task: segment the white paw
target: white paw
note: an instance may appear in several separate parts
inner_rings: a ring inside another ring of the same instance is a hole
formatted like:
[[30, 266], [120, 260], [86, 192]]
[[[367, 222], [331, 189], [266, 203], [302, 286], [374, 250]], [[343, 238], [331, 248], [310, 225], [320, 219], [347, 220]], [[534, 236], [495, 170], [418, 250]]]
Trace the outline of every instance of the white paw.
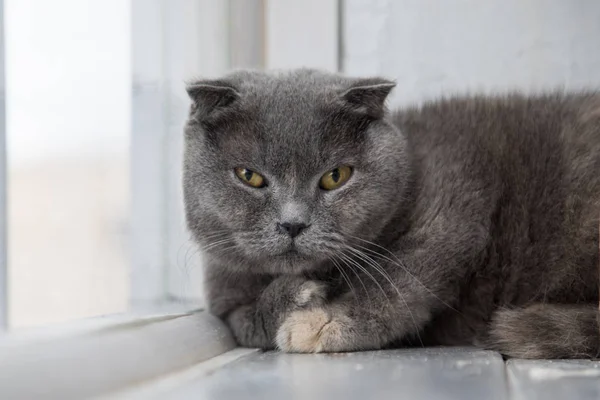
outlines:
[[339, 351], [343, 344], [342, 335], [342, 326], [338, 321], [334, 319], [322, 308], [315, 308], [308, 310], [301, 310], [293, 312], [286, 318], [283, 324], [279, 327], [276, 338], [277, 347], [281, 350], [287, 352], [314, 353], [332, 351]]

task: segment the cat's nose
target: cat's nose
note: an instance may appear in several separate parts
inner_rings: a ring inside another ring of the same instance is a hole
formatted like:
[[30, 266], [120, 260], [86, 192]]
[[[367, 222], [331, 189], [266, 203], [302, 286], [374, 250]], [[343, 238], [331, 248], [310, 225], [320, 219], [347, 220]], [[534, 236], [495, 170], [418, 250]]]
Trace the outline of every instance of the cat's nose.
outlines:
[[308, 227], [308, 225], [301, 223], [288, 222], [285, 222], [281, 223], [277, 223], [277, 228], [280, 233], [282, 233], [290, 235], [290, 237], [294, 238], [299, 235], [302, 231]]

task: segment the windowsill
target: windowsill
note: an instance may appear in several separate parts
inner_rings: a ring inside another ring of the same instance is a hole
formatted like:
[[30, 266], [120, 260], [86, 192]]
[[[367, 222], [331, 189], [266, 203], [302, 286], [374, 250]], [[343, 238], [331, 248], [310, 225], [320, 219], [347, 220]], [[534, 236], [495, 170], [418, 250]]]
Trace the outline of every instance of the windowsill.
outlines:
[[0, 399], [41, 398], [77, 399], [95, 397], [118, 399], [198, 399], [209, 398], [296, 399], [345, 398], [349, 399], [390, 398], [428, 399], [441, 397], [461, 399], [472, 398], [515, 399], [538, 398], [595, 398], [600, 391], [600, 362], [584, 360], [558, 361], [511, 360], [505, 363], [499, 353], [471, 348], [444, 348], [404, 349], [369, 352], [330, 354], [287, 354], [237, 348], [226, 326], [218, 319], [203, 311], [184, 311], [170, 307], [91, 319], [56, 328], [51, 328], [25, 333], [14, 333], [0, 338]]
[[219, 320], [205, 312], [155, 309], [143, 312], [95, 318], [61, 326], [10, 333], [0, 337], [0, 398], [46, 398], [50, 393], [53, 398], [86, 398], [104, 395], [190, 367], [233, 349], [235, 343], [226, 326]]
[[179, 302], [165, 302], [133, 304], [130, 311], [121, 313], [105, 314], [86, 318], [82, 318], [60, 323], [29, 327], [21, 327], [9, 329], [8, 331], [0, 332], [0, 349], [7, 340], [14, 341], [24, 341], [40, 339], [46, 340], [53, 337], [71, 336], [108, 327], [139, 321], [147, 321], [159, 318], [184, 314], [191, 312], [200, 312], [203, 308], [202, 304], [189, 302], [177, 301]]
[[237, 348], [180, 372], [109, 396], [113, 400], [184, 399], [224, 399], [228, 400], [245, 399], [296, 399], [300, 400], [339, 399], [356, 400], [379, 399], [484, 399], [497, 400], [558, 399], [573, 398], [585, 400], [597, 399], [600, 392], [600, 362], [585, 360], [523, 360], [513, 359], [505, 362], [497, 352], [465, 347], [439, 347], [389, 350], [369, 352], [326, 354], [289, 354]]

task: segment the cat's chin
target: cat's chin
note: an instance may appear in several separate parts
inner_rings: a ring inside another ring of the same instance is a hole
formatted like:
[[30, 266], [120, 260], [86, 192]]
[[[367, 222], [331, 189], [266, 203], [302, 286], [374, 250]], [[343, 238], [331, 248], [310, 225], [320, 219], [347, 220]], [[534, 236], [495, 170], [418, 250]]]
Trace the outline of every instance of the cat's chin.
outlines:
[[309, 256], [300, 252], [293, 250], [275, 255], [266, 256], [263, 262], [260, 263], [265, 273], [278, 274], [300, 274], [317, 269], [323, 265], [324, 261], [313, 255]]
[[239, 248], [240, 251], [222, 252], [216, 251], [214, 255], [210, 254], [215, 260], [219, 260], [219, 264], [236, 271], [249, 272], [261, 274], [273, 274], [275, 275], [286, 274], [292, 275], [301, 274], [325, 268], [330, 258], [327, 254], [300, 246], [292, 246], [275, 249], [269, 252], [259, 251], [249, 246]]

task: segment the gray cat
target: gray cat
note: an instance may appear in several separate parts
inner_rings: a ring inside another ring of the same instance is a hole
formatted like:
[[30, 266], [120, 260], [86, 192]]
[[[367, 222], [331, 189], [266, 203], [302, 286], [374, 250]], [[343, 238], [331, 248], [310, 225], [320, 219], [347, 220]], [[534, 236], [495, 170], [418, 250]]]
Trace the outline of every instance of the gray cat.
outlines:
[[511, 356], [530, 358], [597, 357], [600, 341], [598, 326], [598, 236], [600, 209], [600, 95], [595, 93], [453, 97], [390, 113], [384, 103], [395, 83], [379, 78], [357, 79], [305, 69], [280, 73], [237, 72], [218, 80], [196, 81], [186, 88], [193, 102], [185, 130], [184, 192], [188, 227], [208, 258], [205, 268], [207, 295], [211, 312], [227, 321], [240, 345], [295, 352], [331, 352], [376, 349], [404, 345], [479, 345]]

